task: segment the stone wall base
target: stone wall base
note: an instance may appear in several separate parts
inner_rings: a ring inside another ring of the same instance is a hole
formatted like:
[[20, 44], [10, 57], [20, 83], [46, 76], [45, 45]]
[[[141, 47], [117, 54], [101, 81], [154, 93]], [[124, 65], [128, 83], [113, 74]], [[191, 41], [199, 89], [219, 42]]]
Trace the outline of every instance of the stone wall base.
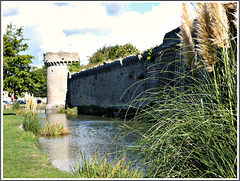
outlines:
[[93, 105], [89, 106], [81, 105], [83, 106], [77, 106], [78, 110], [78, 114], [84, 114], [93, 115], [111, 117], [124, 117], [126, 114], [127, 113], [127, 117], [130, 118], [134, 116], [136, 110], [134, 109], [130, 109], [127, 111], [127, 109], [120, 108], [114, 107], [101, 107]]
[[65, 108], [65, 105], [63, 104], [59, 104], [61, 105], [57, 104], [59, 105], [47, 104], [46, 107], [46, 113], [57, 113], [61, 110], [59, 109]]

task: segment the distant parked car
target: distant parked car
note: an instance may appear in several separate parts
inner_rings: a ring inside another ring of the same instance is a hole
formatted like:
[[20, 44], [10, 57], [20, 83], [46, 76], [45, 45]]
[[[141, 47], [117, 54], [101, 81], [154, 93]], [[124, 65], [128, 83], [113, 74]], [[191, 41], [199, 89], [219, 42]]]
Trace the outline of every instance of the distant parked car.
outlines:
[[18, 100], [19, 104], [26, 104], [26, 102], [22, 100]]
[[3, 105], [8, 104], [8, 101], [3, 101]]
[[13, 104], [17, 101], [11, 101], [10, 104]]
[[3, 109], [7, 109], [10, 105], [9, 105], [8, 101], [3, 101]]
[[37, 100], [37, 104], [40, 104], [42, 101], [43, 100]]

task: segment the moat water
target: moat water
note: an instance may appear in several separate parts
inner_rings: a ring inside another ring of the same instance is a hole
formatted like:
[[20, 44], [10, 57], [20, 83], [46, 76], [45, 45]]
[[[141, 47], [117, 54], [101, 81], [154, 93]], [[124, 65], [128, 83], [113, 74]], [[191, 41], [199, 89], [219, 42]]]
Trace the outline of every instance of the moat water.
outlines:
[[71, 135], [48, 137], [39, 137], [39, 143], [40, 149], [50, 155], [50, 159], [53, 165], [63, 171], [71, 172], [71, 167], [75, 166], [77, 162], [81, 163], [80, 149], [84, 155], [92, 160], [95, 153], [99, 153], [100, 157], [102, 158], [109, 153], [106, 161], [110, 162], [122, 151], [124, 147], [130, 146], [136, 139], [136, 137], [132, 135], [128, 136], [119, 136], [119, 133], [121, 133], [121, 125], [123, 124], [123, 120], [86, 115], [77, 115], [55, 114], [40, 114], [40, 117], [43, 122], [47, 120], [51, 122], [62, 122], [71, 129]]

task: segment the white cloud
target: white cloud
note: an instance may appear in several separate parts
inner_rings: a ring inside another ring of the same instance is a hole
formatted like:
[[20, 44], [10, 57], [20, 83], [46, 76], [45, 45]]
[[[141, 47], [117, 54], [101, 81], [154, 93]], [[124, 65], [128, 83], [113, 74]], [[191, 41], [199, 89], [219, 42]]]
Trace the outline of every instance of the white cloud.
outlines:
[[[7, 25], [11, 22], [18, 27], [23, 26], [27, 28], [27, 34], [24, 34], [30, 41], [29, 45], [34, 45], [34, 49], [28, 51], [36, 56], [35, 64], [43, 64], [42, 59], [42, 53], [51, 51], [56, 52], [61, 51], [78, 52], [82, 63], [87, 63], [87, 56], [91, 56], [96, 50], [105, 45], [110, 45], [131, 43], [142, 51], [155, 46], [161, 44], [164, 34], [180, 25], [180, 17], [181, 5], [177, 2], [163, 2], [158, 6], [154, 6], [151, 11], [144, 14], [139, 13], [135, 11], [123, 11], [124, 4], [115, 5], [112, 8], [108, 5], [96, 2], [72, 2], [68, 4], [64, 4], [57, 6], [56, 4], [47, 2], [18, 2], [2, 2], [2, 9], [6, 16], [3, 17], [2, 26], [3, 30], [5, 30]], [[85, 33], [66, 34], [65, 30], [69, 30], [70, 33], [76, 30], [84, 32]], [[114, 9], [114, 7], [118, 11], [114, 14]], [[115, 16], [110, 16], [112, 12]]]

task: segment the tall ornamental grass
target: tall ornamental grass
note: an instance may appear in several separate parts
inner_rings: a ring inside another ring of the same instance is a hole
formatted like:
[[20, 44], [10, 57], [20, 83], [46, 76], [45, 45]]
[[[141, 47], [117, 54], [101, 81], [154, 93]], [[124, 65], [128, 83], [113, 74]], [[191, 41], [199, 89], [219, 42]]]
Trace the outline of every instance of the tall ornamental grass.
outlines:
[[81, 161], [71, 168], [72, 173], [76, 175], [81, 178], [141, 178], [143, 174], [138, 168], [130, 168], [131, 164], [132, 163], [126, 163], [126, 156], [124, 156], [117, 161], [116, 160], [110, 163], [106, 162], [106, 159], [107, 155], [101, 159], [99, 154], [95, 154], [94, 158], [92, 161], [88, 158], [80, 151], [80, 159]]
[[37, 104], [37, 102], [33, 95], [26, 93], [25, 95], [26, 105], [25, 118], [23, 122], [25, 132], [26, 131], [30, 131], [34, 133], [36, 135], [40, 135], [41, 129], [41, 124], [40, 124], [38, 116], [36, 112]]
[[24, 129], [25, 131], [29, 131], [33, 132], [36, 136], [48, 136], [65, 135], [69, 135], [71, 130], [62, 123], [52, 123], [49, 121], [46, 122], [42, 125], [39, 120], [39, 117], [36, 111], [37, 106], [37, 102], [33, 95], [31, 95], [27, 93], [28, 94], [25, 94], [26, 105], [26, 109], [24, 117], [25, 117], [24, 122], [23, 120]]
[[[181, 37], [181, 50], [185, 58], [186, 63], [191, 69], [185, 69], [184, 73], [179, 72], [177, 77], [172, 81], [176, 84], [167, 84], [162, 87], [158, 87], [158, 92], [147, 91], [146, 99], [136, 99], [135, 102], [141, 105], [141, 101], [150, 103], [142, 109], [139, 108], [134, 118], [127, 122], [124, 127], [139, 135], [139, 139], [136, 144], [128, 151], [132, 151], [137, 163], [145, 169], [144, 173], [144, 177], [158, 178], [237, 178], [237, 172], [237, 104], [237, 47], [235, 34], [236, 28], [234, 21], [236, 17], [237, 10], [231, 9], [231, 15], [225, 16], [230, 13], [229, 7], [236, 7], [234, 3], [229, 5], [228, 3], [197, 3], [196, 10], [197, 14], [195, 30], [197, 36], [194, 40], [194, 31], [190, 31], [193, 23], [185, 24], [187, 21], [183, 19], [183, 25], [179, 36]], [[186, 13], [186, 7], [183, 4], [183, 12]]]

